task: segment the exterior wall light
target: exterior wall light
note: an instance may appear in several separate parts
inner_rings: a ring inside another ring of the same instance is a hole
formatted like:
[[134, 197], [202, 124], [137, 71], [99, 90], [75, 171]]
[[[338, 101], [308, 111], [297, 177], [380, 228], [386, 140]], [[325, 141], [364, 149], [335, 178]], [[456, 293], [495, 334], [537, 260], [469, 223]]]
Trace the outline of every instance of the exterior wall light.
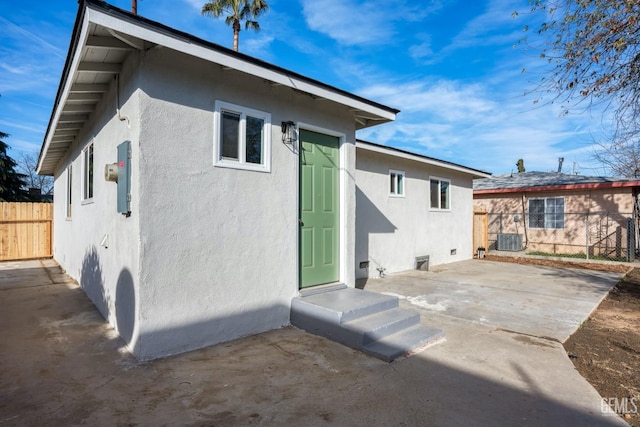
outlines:
[[290, 144], [295, 149], [295, 143], [297, 140], [297, 133], [295, 123], [292, 121], [281, 121], [282, 140], [284, 144]]

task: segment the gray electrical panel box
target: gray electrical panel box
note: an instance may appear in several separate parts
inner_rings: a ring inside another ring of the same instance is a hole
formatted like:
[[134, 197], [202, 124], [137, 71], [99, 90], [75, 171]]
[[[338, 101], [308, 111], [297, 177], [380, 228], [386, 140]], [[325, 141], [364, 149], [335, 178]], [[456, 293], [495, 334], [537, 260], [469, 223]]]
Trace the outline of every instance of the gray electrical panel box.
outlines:
[[131, 212], [131, 141], [126, 141], [118, 145], [117, 150], [118, 162], [117, 201], [117, 209], [119, 213], [129, 216]]

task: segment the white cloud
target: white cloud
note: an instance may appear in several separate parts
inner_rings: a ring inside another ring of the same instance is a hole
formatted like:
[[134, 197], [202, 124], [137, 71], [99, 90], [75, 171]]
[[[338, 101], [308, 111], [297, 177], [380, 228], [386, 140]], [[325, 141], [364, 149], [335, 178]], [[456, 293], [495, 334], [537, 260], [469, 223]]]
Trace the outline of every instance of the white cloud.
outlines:
[[409, 49], [409, 53], [412, 58], [417, 59], [428, 57], [432, 57], [433, 53], [431, 37], [429, 34], [417, 34], [416, 38], [423, 41], [421, 43], [412, 45]]
[[[21, 39], [25, 38], [37, 43], [40, 47], [45, 49], [47, 53], [52, 54], [60, 58], [64, 59], [65, 53], [62, 49], [48, 42], [34, 33], [26, 29], [11, 22], [0, 15], [0, 30], [4, 31], [3, 37], [7, 37], [17, 39]], [[41, 50], [41, 56], [43, 53]]]
[[9, 137], [4, 140], [5, 144], [6, 142], [13, 151], [11, 155], [14, 159], [20, 156], [16, 156], [14, 152], [23, 153], [21, 152], [34, 153], [39, 153], [42, 141], [38, 140], [28, 141], [26, 140], [13, 138]]
[[[18, 129], [39, 135], [45, 134], [46, 127], [39, 125], [34, 125], [30, 123], [21, 123], [13, 121], [0, 120], [0, 126], [2, 126], [5, 131], [10, 128]], [[10, 134], [12, 132], [6, 132]]]
[[[58, 64], [48, 64], [44, 62], [41, 64], [23, 64], [22, 66], [13, 68], [3, 63], [0, 67], [8, 72], [4, 74], [2, 79], [0, 79], [0, 94], [19, 93], [29, 92], [41, 95], [43, 93], [54, 93], [59, 81], [58, 76], [60, 73], [61, 66], [55, 66]], [[16, 55], [17, 59], [21, 56]]]
[[409, 22], [417, 21], [439, 10], [442, 6], [441, 1], [431, 1], [428, 5], [408, 3], [401, 0], [393, 0], [381, 3], [359, 0], [302, 0], [303, 12], [308, 27], [313, 30], [325, 34], [339, 43], [348, 46], [390, 43]]
[[269, 56], [264, 54], [268, 51], [269, 46], [273, 41], [275, 37], [262, 35], [261, 36], [259, 32], [259, 37], [247, 38], [245, 41], [244, 39], [242, 48], [243, 52], [253, 56], [262, 57]]
[[507, 173], [513, 169], [518, 158], [523, 158], [528, 170], [556, 170], [558, 157], [564, 157], [568, 163], [578, 159], [587, 166], [591, 166], [587, 159], [594, 149], [591, 134], [595, 130], [585, 126], [585, 116], [559, 118], [557, 107], [551, 105], [533, 109], [529, 107], [530, 99], [520, 96], [508, 96], [512, 86], [503, 81], [501, 92], [484, 82], [465, 83], [461, 81], [442, 79], [435, 81], [423, 78], [398, 84], [390, 83], [373, 85], [362, 89], [358, 93], [402, 110], [395, 122], [359, 132], [358, 137], [376, 142], [406, 149], [434, 157], [457, 162], [494, 173]]
[[[48, 32], [50, 40], [44, 40], [43, 36], [30, 28], [38, 24], [33, 23], [17, 25], [5, 18], [0, 16], [0, 29], [3, 33], [3, 43], [0, 47], [0, 70], [3, 70], [3, 76], [0, 80], [0, 93], [4, 94], [26, 92], [40, 93], [55, 90], [50, 88], [57, 86], [59, 76], [66, 52], [52, 43], [60, 44], [60, 32]], [[39, 28], [38, 30], [44, 33], [47, 29]]]
[[[503, 44], [505, 40], [513, 40], [513, 35], [515, 30], [519, 31], [520, 23], [512, 17], [512, 13], [518, 6], [522, 6], [522, 2], [511, 0], [493, 0], [488, 3], [485, 12], [469, 21], [464, 27], [461, 32], [454, 37], [451, 48], [492, 44]], [[516, 37], [515, 40], [519, 39], [519, 33], [515, 33]]]
[[391, 22], [384, 9], [374, 2], [359, 3], [355, 0], [303, 0], [303, 12], [308, 26], [313, 30], [325, 34], [342, 44], [350, 46], [355, 45], [381, 42], [392, 37], [395, 31]]
[[28, 74], [32, 71], [32, 67], [28, 65], [17, 66], [13, 66], [9, 64], [5, 63], [0, 63], [0, 68], [1, 68], [8, 72], [12, 74], [16, 74], [21, 75]]
[[[522, 2], [517, 0], [491, 0], [487, 4], [484, 12], [467, 22], [460, 32], [451, 38], [450, 42], [434, 54], [424, 55], [411, 55], [416, 59], [425, 58], [427, 64], [432, 64], [442, 60], [444, 56], [449, 55], [458, 50], [471, 47], [476, 48], [484, 46], [511, 46], [522, 38], [521, 22], [512, 17], [513, 10], [523, 6]], [[410, 51], [420, 51], [421, 44], [410, 47]]]
[[205, 0], [182, 0], [186, 3], [190, 5], [197, 10], [199, 11], [197, 12], [201, 11], [203, 6], [206, 2]]
[[395, 107], [406, 113], [427, 113], [434, 118], [451, 122], [465, 118], [477, 118], [483, 116], [495, 107], [494, 103], [483, 93], [487, 90], [479, 83], [466, 84], [444, 79], [437, 81], [432, 81], [427, 79], [409, 82], [402, 84], [383, 84], [370, 87], [360, 91], [363, 96], [383, 100], [382, 102]]

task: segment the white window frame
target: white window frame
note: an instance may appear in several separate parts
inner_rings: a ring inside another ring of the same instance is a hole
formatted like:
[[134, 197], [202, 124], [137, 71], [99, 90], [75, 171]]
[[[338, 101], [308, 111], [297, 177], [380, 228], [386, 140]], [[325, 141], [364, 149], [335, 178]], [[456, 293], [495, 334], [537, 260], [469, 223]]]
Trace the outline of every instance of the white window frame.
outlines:
[[[555, 197], [537, 197], [528, 199], [528, 208], [527, 219], [530, 229], [534, 229], [541, 230], [545, 229], [550, 230], [561, 230], [565, 228], [566, 216], [565, 208], [566, 204], [565, 197], [561, 196]], [[563, 209], [562, 214], [562, 227], [550, 227], [551, 222], [557, 222], [557, 219], [555, 217], [552, 221], [548, 221], [548, 215], [555, 215], [559, 212], [547, 213], [547, 204], [548, 200], [555, 200], [557, 199], [562, 199], [563, 203], [562, 204]], [[531, 224], [531, 201], [544, 201], [544, 210], [542, 213], [544, 222], [543, 227], [539, 227]]]
[[[95, 154], [94, 143], [92, 140], [82, 151], [82, 203], [92, 203], [95, 191]], [[89, 151], [91, 154], [91, 168], [89, 168]]]
[[66, 219], [72, 219], [72, 175], [73, 177], [72, 170], [72, 163], [67, 168], [66, 192], [66, 207], [65, 209]]
[[[450, 179], [443, 178], [435, 176], [429, 176], [429, 196], [428, 200], [430, 211], [451, 211], [452, 201], [452, 188]], [[447, 189], [448, 203], [448, 207], [444, 208], [441, 207], [441, 200], [440, 196], [441, 190], [441, 183], [445, 181], [448, 185]], [[431, 192], [432, 184], [431, 186], [432, 181], [438, 181], [438, 207], [433, 207], [431, 204], [432, 195]]]
[[[222, 101], [216, 101], [214, 115], [214, 157], [213, 162], [214, 166], [263, 172], [271, 172], [271, 114], [264, 112]], [[239, 144], [239, 159], [222, 158], [222, 149], [221, 133], [222, 131], [222, 111], [235, 113], [240, 115]], [[262, 160], [262, 164], [246, 163], [246, 117], [248, 116], [264, 120], [263, 133]]]
[[[405, 172], [399, 170], [389, 169], [389, 197], [405, 197], [406, 189], [406, 179]], [[397, 189], [400, 188], [400, 191]]]

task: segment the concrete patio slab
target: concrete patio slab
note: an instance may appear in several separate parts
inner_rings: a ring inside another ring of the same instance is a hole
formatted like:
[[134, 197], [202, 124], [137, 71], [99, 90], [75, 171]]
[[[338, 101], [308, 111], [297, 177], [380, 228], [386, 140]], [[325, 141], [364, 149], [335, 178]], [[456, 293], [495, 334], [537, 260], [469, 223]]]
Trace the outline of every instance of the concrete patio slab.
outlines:
[[507, 332], [497, 327], [423, 310], [423, 324], [433, 324], [446, 330], [447, 341], [415, 356], [389, 364], [328, 340], [291, 327], [148, 363], [137, 363], [76, 284], [67, 280], [59, 284], [45, 277], [55, 277], [37, 264], [27, 267], [20, 263], [8, 267], [0, 263], [0, 323], [3, 333], [0, 350], [0, 426], [79, 425], [142, 425], [167, 426], [238, 425], [443, 426], [563, 425], [626, 426], [618, 416], [602, 415], [600, 396], [575, 370], [558, 342]]
[[551, 338], [563, 342], [571, 335], [598, 305], [623, 274], [579, 269], [557, 268], [480, 260], [472, 260], [439, 266], [429, 271], [411, 271], [381, 279], [369, 280], [365, 286], [367, 290], [399, 297], [413, 308], [419, 308], [428, 313], [436, 313], [535, 336]]

